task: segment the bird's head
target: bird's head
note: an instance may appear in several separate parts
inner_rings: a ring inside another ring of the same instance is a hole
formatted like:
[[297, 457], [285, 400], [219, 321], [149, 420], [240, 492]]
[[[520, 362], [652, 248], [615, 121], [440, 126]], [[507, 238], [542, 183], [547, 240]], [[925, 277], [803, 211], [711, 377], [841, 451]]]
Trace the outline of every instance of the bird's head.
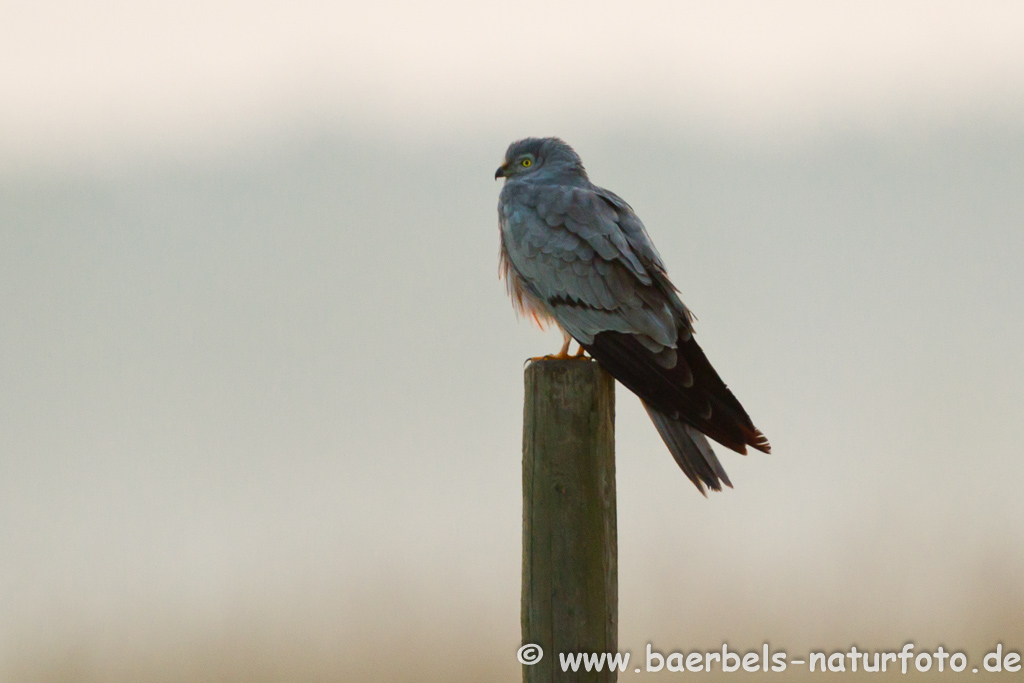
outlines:
[[504, 161], [495, 173], [495, 178], [507, 178], [536, 173], [544, 169], [553, 169], [559, 171], [574, 171], [586, 176], [580, 157], [569, 145], [560, 139], [552, 138], [526, 138], [512, 143], [506, 152]]

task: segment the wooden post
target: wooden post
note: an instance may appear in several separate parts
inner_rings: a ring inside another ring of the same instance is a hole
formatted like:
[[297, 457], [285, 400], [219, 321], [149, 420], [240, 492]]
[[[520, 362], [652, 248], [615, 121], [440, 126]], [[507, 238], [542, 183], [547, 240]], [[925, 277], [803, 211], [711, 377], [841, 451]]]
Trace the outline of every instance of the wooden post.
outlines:
[[582, 664], [577, 672], [562, 672], [558, 653], [616, 653], [617, 643], [617, 556], [614, 448], [614, 380], [593, 361], [575, 359], [532, 361], [525, 370], [525, 390], [523, 456], [523, 546], [521, 622], [523, 644], [539, 644], [545, 652], [540, 663], [522, 666], [524, 683], [562, 681], [615, 682], [618, 673], [606, 670], [586, 672]]

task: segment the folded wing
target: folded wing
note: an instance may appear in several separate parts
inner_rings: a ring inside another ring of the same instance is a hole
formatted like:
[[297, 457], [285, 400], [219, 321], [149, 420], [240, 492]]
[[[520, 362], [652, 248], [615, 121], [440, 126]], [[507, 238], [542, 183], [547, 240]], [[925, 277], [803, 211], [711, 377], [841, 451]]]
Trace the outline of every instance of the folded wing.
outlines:
[[622, 199], [596, 186], [536, 186], [522, 189], [501, 216], [503, 261], [517, 285], [582, 345], [609, 373], [641, 398], [650, 416], [677, 463], [700, 490], [705, 486], [715, 490], [731, 483], [703, 435], [743, 454], [749, 446], [768, 453], [771, 447], [705, 357], [692, 335], [691, 314], [679, 298], [641, 221]]

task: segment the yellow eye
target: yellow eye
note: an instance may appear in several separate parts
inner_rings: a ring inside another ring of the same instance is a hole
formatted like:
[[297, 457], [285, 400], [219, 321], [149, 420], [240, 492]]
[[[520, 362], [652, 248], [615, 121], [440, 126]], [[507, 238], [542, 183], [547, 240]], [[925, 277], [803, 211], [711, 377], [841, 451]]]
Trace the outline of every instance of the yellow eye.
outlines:
[[528, 158], [521, 160], [521, 165], [524, 167], [528, 167], [532, 165], [532, 161]]

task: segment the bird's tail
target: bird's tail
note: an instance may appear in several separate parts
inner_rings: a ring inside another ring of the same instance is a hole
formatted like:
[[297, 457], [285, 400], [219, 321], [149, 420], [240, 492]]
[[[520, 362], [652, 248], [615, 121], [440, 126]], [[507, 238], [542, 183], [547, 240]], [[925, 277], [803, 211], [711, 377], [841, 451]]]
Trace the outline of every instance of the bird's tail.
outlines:
[[644, 407], [675, 460], [685, 474], [706, 497], [705, 486], [715, 491], [720, 491], [723, 483], [731, 489], [732, 485], [706, 437], [700, 432], [685, 422], [671, 417], [649, 406], [644, 401]]

